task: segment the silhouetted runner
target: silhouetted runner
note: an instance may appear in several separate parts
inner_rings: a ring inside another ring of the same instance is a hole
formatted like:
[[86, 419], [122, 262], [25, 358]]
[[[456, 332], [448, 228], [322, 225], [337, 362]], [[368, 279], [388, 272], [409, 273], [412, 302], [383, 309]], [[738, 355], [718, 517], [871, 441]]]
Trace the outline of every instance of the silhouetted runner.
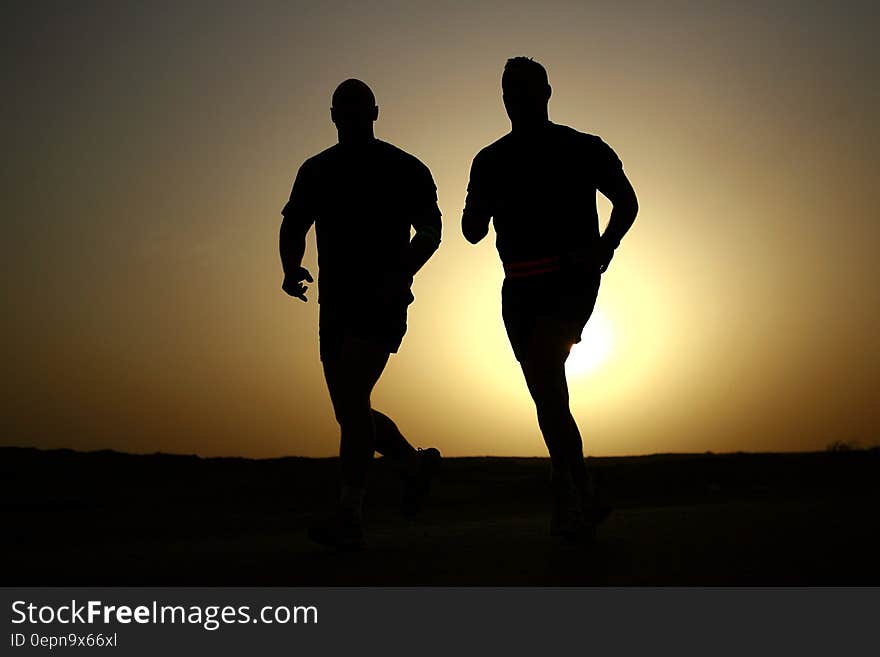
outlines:
[[415, 450], [387, 416], [371, 408], [370, 396], [391, 354], [398, 350], [406, 330], [407, 308], [414, 298], [410, 290], [414, 275], [438, 248], [441, 234], [441, 217], [431, 172], [419, 160], [396, 147], [374, 137], [373, 124], [379, 115], [374, 96], [367, 84], [352, 78], [341, 83], [333, 94], [331, 117], [337, 129], [339, 143], [311, 158], [300, 167], [283, 214], [280, 236], [281, 259], [285, 274], [282, 290], [306, 302], [306, 283], [314, 282], [309, 272], [301, 266], [307, 232], [313, 223], [316, 227], [319, 269], [320, 355], [334, 411], [341, 428], [340, 454], [342, 489], [337, 512], [312, 524], [308, 533], [315, 542], [341, 548], [357, 548], [363, 545], [362, 507], [368, 467], [375, 450], [391, 459], [401, 471], [404, 482], [402, 512], [409, 517], [417, 513], [441, 458], [437, 449]]
[[[638, 209], [636, 196], [615, 152], [599, 138], [549, 121], [547, 105], [552, 92], [545, 68], [530, 58], [517, 57], [507, 61], [502, 78], [503, 101], [512, 126], [511, 132], [480, 151], [473, 160], [461, 228], [467, 240], [475, 244], [487, 235], [490, 220], [494, 220], [497, 247], [506, 274], [502, 290], [502, 314], [507, 334], [536, 407], [539, 424], [551, 458], [553, 499], [552, 532], [571, 538], [590, 534], [610, 510], [601, 503], [585, 465], [581, 436], [569, 409], [569, 396], [564, 365], [573, 344], [581, 340], [581, 333], [595, 306], [600, 280], [620, 242], [633, 223]], [[607, 230], [600, 236], [596, 202], [597, 189], [614, 204]]]

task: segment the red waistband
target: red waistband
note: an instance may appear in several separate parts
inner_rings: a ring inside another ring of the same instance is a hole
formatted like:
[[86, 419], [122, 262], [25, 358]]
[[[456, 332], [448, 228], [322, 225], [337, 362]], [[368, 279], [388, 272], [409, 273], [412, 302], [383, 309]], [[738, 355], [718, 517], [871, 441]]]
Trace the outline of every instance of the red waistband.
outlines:
[[525, 277], [558, 271], [561, 269], [561, 258], [557, 255], [533, 260], [511, 262], [503, 264], [506, 277], [512, 278]]

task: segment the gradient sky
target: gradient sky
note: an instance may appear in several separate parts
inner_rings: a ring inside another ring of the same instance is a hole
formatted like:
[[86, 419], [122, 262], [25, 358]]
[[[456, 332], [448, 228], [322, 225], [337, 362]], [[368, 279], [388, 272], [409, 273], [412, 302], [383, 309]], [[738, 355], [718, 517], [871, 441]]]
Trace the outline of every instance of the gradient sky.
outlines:
[[[374, 406], [390, 414], [416, 445], [436, 445], [449, 455], [545, 455], [534, 413], [500, 320], [501, 267], [491, 238], [473, 248], [460, 235], [460, 217], [472, 155], [509, 129], [500, 96], [500, 73], [508, 56], [529, 55], [546, 65], [554, 91], [550, 119], [601, 136], [618, 152], [640, 198], [640, 216], [603, 279], [594, 338], [611, 342], [601, 364], [571, 377], [573, 407], [591, 455], [684, 451], [813, 450], [838, 439], [874, 445], [880, 435], [880, 267], [879, 64], [874, 3], [507, 2], [244, 3], [8, 2], [3, 4], [3, 375], [2, 444], [250, 456], [332, 455], [339, 440], [317, 357], [317, 305], [284, 296], [276, 243], [281, 210], [300, 162], [336, 142], [329, 114], [330, 94], [342, 79], [358, 76], [373, 87], [381, 110], [375, 133], [419, 157], [433, 172], [444, 217], [444, 244], [416, 280], [407, 338], [374, 392]], [[313, 234], [304, 265], [316, 270]]]

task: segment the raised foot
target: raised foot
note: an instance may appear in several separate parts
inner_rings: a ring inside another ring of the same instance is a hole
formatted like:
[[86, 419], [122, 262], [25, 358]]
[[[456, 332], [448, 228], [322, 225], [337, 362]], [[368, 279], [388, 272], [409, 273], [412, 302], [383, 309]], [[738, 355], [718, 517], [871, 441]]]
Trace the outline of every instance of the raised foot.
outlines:
[[403, 487], [401, 501], [401, 513], [405, 518], [412, 519], [421, 511], [430, 491], [432, 481], [438, 470], [442, 461], [441, 453], [436, 448], [418, 449], [415, 458], [415, 464], [409, 473], [405, 474], [403, 478]]

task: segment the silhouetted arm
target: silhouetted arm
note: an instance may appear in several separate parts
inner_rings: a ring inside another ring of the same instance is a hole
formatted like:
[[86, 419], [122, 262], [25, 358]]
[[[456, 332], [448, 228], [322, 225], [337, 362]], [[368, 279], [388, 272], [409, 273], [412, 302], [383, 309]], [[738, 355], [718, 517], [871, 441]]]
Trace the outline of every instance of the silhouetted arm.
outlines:
[[464, 236], [470, 243], [475, 244], [482, 240], [488, 233], [489, 224], [491, 219], [489, 212], [484, 208], [475, 207], [470, 201], [470, 193], [468, 196], [462, 218], [462, 231]]
[[297, 175], [289, 200], [282, 210], [283, 218], [279, 234], [279, 248], [284, 277], [282, 288], [288, 295], [307, 301], [305, 294], [307, 288], [302, 281], [313, 282], [312, 276], [301, 264], [305, 252], [306, 236], [314, 221], [314, 214], [309, 202], [309, 189], [308, 176], [303, 165]]
[[634, 190], [622, 168], [618, 168], [611, 173], [599, 188], [600, 192], [609, 199], [613, 206], [608, 225], [602, 236], [604, 245], [612, 250], [617, 248], [623, 238], [633, 224], [638, 212], [638, 201]]
[[311, 226], [311, 221], [295, 215], [285, 215], [281, 224], [279, 238], [280, 255], [285, 279], [306, 280], [302, 273], [301, 263], [305, 252], [306, 238], [307, 233]]
[[482, 240], [488, 233], [489, 224], [492, 216], [492, 212], [486, 180], [486, 167], [481, 154], [477, 154], [472, 164], [465, 205], [462, 217], [462, 233], [470, 243], [475, 244]]
[[429, 169], [422, 163], [417, 161], [408, 171], [408, 197], [407, 202], [413, 214], [409, 222], [416, 233], [411, 239], [404, 260], [403, 267], [411, 280], [436, 251], [440, 245], [442, 228], [441, 215], [437, 202], [437, 192], [435, 183]]
[[406, 264], [408, 273], [412, 278], [418, 272], [436, 251], [440, 244], [442, 227], [440, 211], [435, 201], [431, 207], [419, 213], [412, 221], [412, 225], [416, 232], [410, 242]]
[[617, 247], [633, 224], [638, 211], [638, 202], [633, 188], [623, 170], [621, 161], [611, 147], [597, 137], [593, 137], [594, 154], [597, 170], [597, 188], [612, 204], [612, 210], [607, 227], [601, 237], [599, 245], [599, 265], [600, 273], [606, 271]]

